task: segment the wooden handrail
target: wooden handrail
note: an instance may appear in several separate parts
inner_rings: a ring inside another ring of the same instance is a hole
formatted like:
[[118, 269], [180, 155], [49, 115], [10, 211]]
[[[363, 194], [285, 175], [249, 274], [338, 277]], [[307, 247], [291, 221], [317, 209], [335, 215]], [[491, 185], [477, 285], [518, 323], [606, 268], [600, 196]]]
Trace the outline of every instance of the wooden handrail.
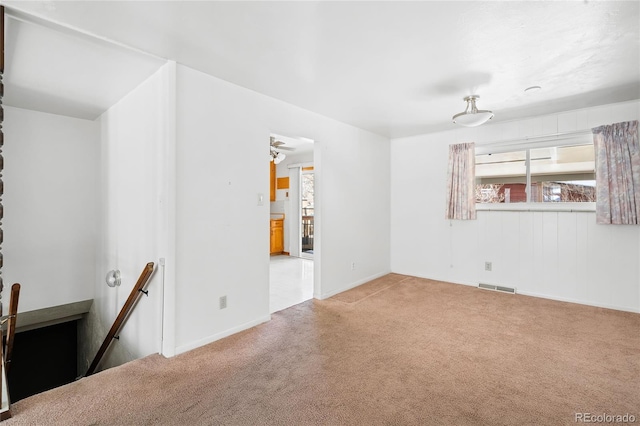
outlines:
[[21, 285], [18, 283], [14, 283], [11, 288], [11, 292], [9, 304], [8, 323], [7, 328], [6, 347], [4, 355], [5, 365], [5, 372], [8, 373], [10, 366], [13, 348], [17, 316], [19, 297]]
[[154, 269], [154, 263], [149, 261], [144, 268], [136, 284], [133, 288], [127, 300], [120, 311], [106, 337], [94, 358], [85, 376], [88, 376], [94, 373], [104, 354], [113, 340], [136, 303], [140, 295], [148, 281]]
[[[11, 402], [8, 395], [2, 395], [2, 384], [8, 389], [8, 373], [11, 361], [17, 316], [20, 288], [20, 284], [14, 283], [11, 288], [9, 308], [9, 313], [5, 318], [0, 321], [0, 361], [1, 365], [0, 378], [5, 383], [0, 383], [0, 414], [0, 422], [11, 417]], [[7, 329], [6, 340], [3, 342], [4, 330], [3, 326], [7, 322]], [[5, 400], [7, 404], [5, 409]], [[0, 282], [0, 287], [3, 285]]]

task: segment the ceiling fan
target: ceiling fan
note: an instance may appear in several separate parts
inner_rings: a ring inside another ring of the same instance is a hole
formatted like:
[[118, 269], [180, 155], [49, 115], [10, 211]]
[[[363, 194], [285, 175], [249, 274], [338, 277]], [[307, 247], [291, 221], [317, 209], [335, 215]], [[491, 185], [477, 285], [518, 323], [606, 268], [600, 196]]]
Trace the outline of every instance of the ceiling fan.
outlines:
[[270, 138], [270, 161], [272, 161], [276, 164], [280, 163], [280, 162], [286, 158], [286, 155], [281, 152], [281, 150], [290, 151], [294, 151], [296, 148], [286, 147], [284, 142], [276, 140], [272, 135]]
[[291, 147], [285, 146], [285, 142], [280, 141], [275, 139], [275, 137], [271, 136], [270, 139], [270, 145], [272, 149], [275, 149], [287, 151], [293, 151], [296, 149]]

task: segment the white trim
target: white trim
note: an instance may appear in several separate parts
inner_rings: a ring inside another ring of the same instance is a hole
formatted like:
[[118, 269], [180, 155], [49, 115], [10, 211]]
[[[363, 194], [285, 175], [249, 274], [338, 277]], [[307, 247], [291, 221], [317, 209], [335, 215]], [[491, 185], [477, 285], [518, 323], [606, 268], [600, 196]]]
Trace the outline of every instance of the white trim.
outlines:
[[271, 315], [265, 315], [254, 320], [213, 335], [206, 337], [190, 343], [180, 346], [176, 348], [176, 355], [192, 350], [240, 332], [271, 320]]
[[[302, 206], [303, 184], [303, 175], [314, 174], [314, 191], [313, 195], [314, 201], [314, 217], [315, 215], [315, 170], [303, 170], [304, 166], [299, 169], [299, 183], [298, 206], [298, 211], [297, 213], [299, 218], [298, 222], [299, 228], [298, 238], [299, 242], [299, 257], [305, 259], [310, 260], [314, 260], [315, 254], [315, 229], [313, 234], [314, 244], [313, 251], [314, 249], [314, 254], [307, 254], [303, 251], [302, 246], [302, 237], [304, 233], [303, 227], [302, 214]], [[315, 216], [314, 218], [314, 226], [315, 224]]]
[[292, 163], [287, 165], [287, 166], [289, 169], [294, 168], [300, 168], [302, 169], [304, 167], [314, 167], [314, 162], [305, 162], [303, 163]]
[[[531, 188], [532, 184], [531, 167], [531, 150], [543, 147], [560, 147], [586, 145], [593, 144], [592, 138], [586, 139], [580, 136], [586, 134], [586, 130], [569, 132], [530, 138], [526, 137], [515, 142], [510, 141], [489, 143], [482, 146], [475, 145], [475, 156], [480, 155], [516, 151], [525, 151], [525, 180], [526, 203], [476, 203], [476, 211], [560, 211], [591, 212], [596, 210], [596, 202], [590, 202], [559, 203], [553, 202], [531, 202]], [[567, 170], [568, 167], [562, 167], [555, 165], [546, 171], [558, 174], [569, 173], [591, 172], [592, 163], [595, 171], [595, 162], [590, 162], [573, 163], [582, 165], [582, 170]], [[561, 142], [557, 139], [551, 139], [557, 135], [568, 136], [561, 138], [569, 142]], [[532, 138], [541, 138], [542, 143], [531, 141]], [[480, 174], [480, 178], [495, 176]], [[509, 176], [508, 172], [502, 174], [505, 176], [495, 175], [499, 177]]]
[[27, 11], [19, 5], [14, 4], [4, 5], [6, 16], [18, 21], [47, 28], [61, 33], [93, 42], [99, 42], [105, 45], [115, 46], [163, 62], [158, 68], [163, 66], [167, 59], [146, 51], [110, 38], [92, 32], [79, 27], [62, 22], [32, 11]]
[[322, 300], [329, 298], [335, 295], [351, 289], [383, 276], [388, 275], [392, 271], [387, 271], [378, 273], [351, 283], [344, 287], [345, 288], [335, 290], [319, 295], [314, 294], [314, 298]]
[[[635, 308], [619, 306], [615, 305], [584, 301], [582, 300], [555, 296], [539, 293], [520, 290], [517, 286], [515, 296], [522, 295], [520, 296], [534, 297], [561, 302], [563, 302], [608, 309], [619, 311], [636, 313], [640, 313], [640, 308]], [[453, 281], [449, 279], [445, 279], [415, 275], [411, 275], [392, 271], [392, 273], [437, 281], [449, 284], [470, 286], [473, 287], [478, 287], [479, 282], [463, 281]], [[502, 285], [489, 281], [487, 284], [498, 285]]]
[[167, 61], [167, 71], [165, 75], [166, 81], [166, 121], [165, 152], [164, 165], [167, 178], [165, 182], [165, 219], [166, 234], [162, 236], [162, 257], [164, 258], [163, 273], [164, 282], [163, 291], [161, 354], [166, 357], [173, 357], [176, 353], [175, 343], [176, 335], [176, 256], [175, 248], [176, 244], [176, 144], [176, 61]]
[[313, 152], [314, 182], [314, 288], [314, 298], [320, 298], [317, 296], [322, 294], [322, 284], [321, 280], [322, 272], [322, 252], [321, 248], [322, 234], [322, 187], [322, 152], [320, 143], [315, 139]]
[[596, 307], [610, 309], [620, 311], [636, 313], [640, 313], [640, 309], [636, 308], [625, 307], [608, 304], [599, 303], [583, 301], [576, 299], [560, 297], [548, 295], [545, 294], [518, 290], [517, 294], [523, 295], [525, 296], [534, 297], [563, 302]]
[[476, 211], [503, 211], [526, 212], [580, 212], [595, 213], [596, 207], [596, 202], [573, 202], [553, 203], [533, 202], [531, 203], [476, 203]]
[[[445, 283], [449, 283], [459, 285], [463, 285], [473, 287], [477, 287], [479, 282], [467, 281], [453, 281], [448, 278], [440, 278], [431, 276], [429, 277], [422, 275], [414, 275], [397, 272], [392, 271], [391, 273], [396, 273], [400, 275], [407, 275], [405, 276], [420, 278]], [[488, 282], [487, 282], [489, 284], [493, 284]]]
[[532, 198], [531, 195], [532, 176], [531, 175], [531, 150], [527, 148], [525, 157], [526, 175], [526, 185], [525, 189], [526, 199], [526, 203], [530, 203]]
[[300, 257], [301, 253], [301, 211], [300, 207], [301, 203], [300, 199], [301, 185], [301, 167], [289, 167], [290, 188], [289, 191], [289, 219], [287, 224], [288, 228], [288, 246], [290, 255]]
[[592, 131], [589, 129], [571, 132], [557, 133], [538, 136], [526, 136], [521, 138], [484, 143], [476, 143], [475, 150], [476, 155], [481, 155], [493, 153], [497, 153], [549, 147], [571, 146], [592, 144], [593, 140]]

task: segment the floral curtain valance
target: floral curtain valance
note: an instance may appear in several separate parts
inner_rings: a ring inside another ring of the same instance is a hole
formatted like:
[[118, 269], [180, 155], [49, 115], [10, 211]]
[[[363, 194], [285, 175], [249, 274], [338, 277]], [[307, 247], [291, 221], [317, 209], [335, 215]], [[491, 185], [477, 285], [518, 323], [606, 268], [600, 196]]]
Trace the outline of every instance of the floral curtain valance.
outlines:
[[596, 180], [596, 222], [600, 224], [640, 224], [640, 145], [638, 135], [638, 120], [600, 126], [592, 129], [594, 141]]
[[465, 220], [476, 219], [475, 192], [475, 143], [462, 143], [449, 146], [448, 176], [447, 193], [447, 200], [446, 219], [458, 219]]

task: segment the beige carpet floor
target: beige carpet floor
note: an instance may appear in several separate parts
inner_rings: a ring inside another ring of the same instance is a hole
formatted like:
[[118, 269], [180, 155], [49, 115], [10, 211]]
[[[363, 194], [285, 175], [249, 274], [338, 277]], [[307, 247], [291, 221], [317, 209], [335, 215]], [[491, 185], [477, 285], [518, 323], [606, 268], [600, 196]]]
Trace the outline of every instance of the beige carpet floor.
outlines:
[[474, 425], [575, 425], [576, 413], [619, 415], [632, 414], [640, 424], [640, 315], [517, 295], [502, 294], [470, 287], [392, 274], [323, 301], [312, 300], [276, 313], [269, 322], [168, 360], [156, 354], [19, 401], [12, 406], [13, 417], [3, 425]]

